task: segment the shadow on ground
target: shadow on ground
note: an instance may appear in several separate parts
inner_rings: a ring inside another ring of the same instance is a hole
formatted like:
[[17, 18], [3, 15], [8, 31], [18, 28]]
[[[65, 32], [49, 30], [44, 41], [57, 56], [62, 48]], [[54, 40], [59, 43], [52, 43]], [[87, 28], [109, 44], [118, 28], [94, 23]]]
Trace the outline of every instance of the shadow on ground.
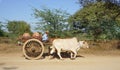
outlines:
[[[51, 55], [48, 53], [44, 53], [42, 58], [40, 59], [44, 59], [49, 56], [53, 56], [49, 59], [54, 59], [55, 58], [59, 59], [59, 55], [58, 57], [57, 53], [55, 53]], [[62, 52], [61, 54], [62, 58], [70, 58], [70, 53]], [[80, 57], [84, 58], [85, 57], [81, 55], [77, 55], [76, 58], [80, 58]]]

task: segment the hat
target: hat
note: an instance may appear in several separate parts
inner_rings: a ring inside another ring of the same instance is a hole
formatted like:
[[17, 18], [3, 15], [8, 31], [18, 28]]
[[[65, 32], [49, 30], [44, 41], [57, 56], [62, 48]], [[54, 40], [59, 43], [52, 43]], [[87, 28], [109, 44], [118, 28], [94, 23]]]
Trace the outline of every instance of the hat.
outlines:
[[44, 32], [49, 33], [48, 29], [47, 31]]

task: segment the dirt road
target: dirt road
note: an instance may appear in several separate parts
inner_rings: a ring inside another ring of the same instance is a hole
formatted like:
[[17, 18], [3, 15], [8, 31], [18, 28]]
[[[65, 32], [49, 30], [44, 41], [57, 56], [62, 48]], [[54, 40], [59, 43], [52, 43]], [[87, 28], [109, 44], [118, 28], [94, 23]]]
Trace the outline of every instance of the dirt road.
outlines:
[[100, 56], [88, 55], [84, 55], [84, 57], [78, 57], [74, 60], [70, 60], [69, 58], [64, 58], [64, 60], [60, 60], [55, 58], [56, 59], [49, 59], [47, 56], [45, 59], [35, 60], [28, 60], [23, 57], [22, 54], [16, 53], [12, 54], [8, 53], [10, 54], [0, 54], [0, 70], [120, 70], [120, 56]]

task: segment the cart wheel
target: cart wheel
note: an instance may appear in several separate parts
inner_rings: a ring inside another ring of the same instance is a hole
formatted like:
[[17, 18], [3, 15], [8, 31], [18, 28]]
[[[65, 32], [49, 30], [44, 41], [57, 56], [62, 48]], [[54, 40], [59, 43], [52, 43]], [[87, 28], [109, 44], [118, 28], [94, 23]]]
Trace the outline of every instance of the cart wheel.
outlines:
[[23, 46], [23, 53], [26, 58], [31, 60], [34, 59], [32, 60], [37, 59], [38, 59], [42, 56], [44, 51], [44, 47], [42, 42], [36, 39], [30, 39], [26, 41]]

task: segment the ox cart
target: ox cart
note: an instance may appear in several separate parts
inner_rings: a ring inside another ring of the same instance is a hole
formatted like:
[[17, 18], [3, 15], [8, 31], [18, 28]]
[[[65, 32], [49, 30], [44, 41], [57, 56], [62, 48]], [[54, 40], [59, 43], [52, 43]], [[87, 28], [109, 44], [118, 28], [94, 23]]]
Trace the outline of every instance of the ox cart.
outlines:
[[[57, 53], [60, 58], [61, 60], [62, 58], [60, 54], [61, 52], [59, 49], [65, 50], [64, 49], [64, 47], [66, 51], [66, 47], [68, 51], [69, 50], [74, 53], [70, 53], [68, 54], [72, 54], [71, 57], [71, 58], [75, 58], [77, 54], [77, 52], [80, 48], [81, 47], [85, 48], [89, 48], [89, 46], [87, 42], [83, 41], [81, 41], [77, 42], [77, 38], [73, 37], [75, 38], [67, 39], [58, 39], [57, 41], [57, 39], [53, 41], [54, 45], [56, 42], [57, 46], [54, 46], [58, 48], [51, 47], [55, 49], [50, 50], [53, 51], [53, 52], [49, 52], [52, 54], [54, 52], [56, 48], [57, 52]], [[45, 46], [44, 48], [45, 42], [43, 45], [43, 42], [42, 42], [38, 39], [33, 38], [28, 40], [24, 43], [23, 48], [23, 52], [24, 56], [28, 59], [38, 59], [43, 55], [44, 51]], [[61, 44], [57, 44], [59, 43], [58, 42], [60, 43], [61, 40]], [[72, 55], [74, 54], [74, 56]], [[58, 47], [59, 45], [59, 48]], [[69, 48], [70, 47], [72, 48]]]
[[[85, 48], [89, 48], [89, 46], [87, 42], [83, 41], [81, 41], [77, 42], [77, 38], [73, 37], [75, 38], [67, 39], [59, 39], [58, 41], [53, 39], [48, 39], [50, 40], [46, 43], [41, 41], [41, 37], [38, 33], [34, 33], [32, 37], [32, 38], [28, 35], [30, 34], [24, 34], [23, 37], [23, 41], [24, 39], [23, 43], [24, 41], [23, 48], [23, 52], [24, 56], [28, 59], [37, 59], [41, 58], [44, 52], [44, 48], [46, 48], [43, 46], [47, 44], [48, 46], [48, 44], [51, 45], [53, 40], [54, 40], [54, 44], [60, 42], [62, 43], [60, 44], [58, 44], [58, 45], [61, 50], [61, 47], [63, 51], [64, 49], [64, 47], [66, 51], [66, 47], [68, 51], [69, 50], [73, 52], [72, 55], [74, 52], [74, 58], [75, 58], [77, 54], [77, 50], [81, 49], [79, 48], [81, 47]], [[60, 56], [60, 60], [62, 57], [60, 55], [60, 50], [59, 52], [57, 51], [59, 58]], [[75, 48], [74, 46], [75, 44]], [[57, 46], [55, 46], [56, 48]], [[57, 48], [56, 49], [56, 50], [58, 49]], [[69, 48], [70, 47], [72, 48]], [[54, 52], [54, 49], [53, 50]], [[71, 57], [72, 59], [72, 56]]]

